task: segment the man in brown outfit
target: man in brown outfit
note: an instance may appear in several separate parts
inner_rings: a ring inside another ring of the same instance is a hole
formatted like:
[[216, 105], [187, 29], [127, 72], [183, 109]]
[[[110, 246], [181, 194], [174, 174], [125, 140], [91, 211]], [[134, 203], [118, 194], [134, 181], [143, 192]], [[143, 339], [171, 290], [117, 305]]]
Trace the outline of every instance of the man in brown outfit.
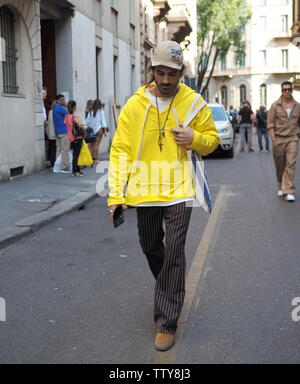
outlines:
[[268, 113], [268, 131], [273, 144], [273, 151], [278, 183], [278, 196], [281, 197], [285, 196], [286, 201], [293, 202], [295, 201], [295, 194], [296, 190], [295, 185], [295, 171], [300, 131], [300, 103], [296, 102], [292, 95], [293, 89], [292, 83], [287, 81], [281, 84], [282, 94], [279, 100], [274, 103]]

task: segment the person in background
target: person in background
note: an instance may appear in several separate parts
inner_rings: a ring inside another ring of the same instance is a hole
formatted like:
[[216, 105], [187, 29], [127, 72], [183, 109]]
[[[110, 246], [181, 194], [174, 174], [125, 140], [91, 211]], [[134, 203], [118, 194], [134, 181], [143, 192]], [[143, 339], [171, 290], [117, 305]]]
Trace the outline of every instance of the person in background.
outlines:
[[49, 159], [49, 139], [47, 134], [48, 116], [47, 112], [46, 105], [45, 105], [48, 94], [48, 89], [45, 87], [43, 87], [42, 92], [42, 100], [43, 118], [44, 132], [45, 150], [45, 157], [46, 163]]
[[46, 87], [43, 87], [42, 94], [43, 104], [42, 102], [43, 112], [43, 118], [44, 122], [46, 122], [48, 118], [47, 113], [47, 111], [45, 105], [46, 100], [48, 95], [48, 91]]
[[72, 169], [74, 177], [79, 177], [84, 176], [80, 169], [78, 165], [78, 159], [82, 146], [84, 135], [75, 137], [73, 133], [73, 124], [76, 123], [84, 130], [84, 124], [79, 120], [78, 115], [74, 112], [76, 112], [76, 103], [74, 100], [70, 100], [67, 105], [68, 113], [65, 117], [65, 123], [67, 127], [68, 136], [70, 143], [70, 147], [73, 152], [73, 158]]
[[60, 94], [56, 98], [56, 103], [53, 109], [53, 118], [55, 130], [57, 137], [57, 155], [62, 157], [61, 162], [61, 173], [72, 173], [68, 170], [69, 164], [69, 157], [70, 143], [69, 141], [67, 127], [65, 123], [65, 117], [67, 114], [64, 95]]
[[56, 157], [56, 145], [57, 137], [55, 131], [53, 117], [53, 109], [57, 101], [53, 101], [50, 106], [50, 108], [48, 114], [48, 123], [45, 129], [48, 139], [48, 160], [49, 158], [51, 168], [53, 168], [55, 163]]
[[247, 134], [247, 138], [248, 150], [250, 152], [254, 152], [254, 151], [252, 147], [252, 127], [254, 119], [254, 115], [249, 102], [245, 101], [243, 104], [243, 106], [239, 112], [240, 136], [241, 134], [241, 152], [245, 151], [244, 150], [246, 140], [246, 136]]
[[94, 163], [98, 163], [99, 161], [98, 156], [99, 158], [99, 148], [103, 135], [106, 136], [107, 132], [107, 127], [105, 115], [103, 106], [100, 100], [96, 99], [93, 104], [92, 111], [88, 113], [86, 121], [88, 127], [92, 128], [96, 137], [96, 141], [88, 144]]
[[231, 122], [235, 133], [239, 133], [237, 131], [238, 122], [237, 124], [238, 118], [238, 113], [234, 108], [233, 106], [230, 106], [228, 110], [226, 111], [229, 118]]
[[260, 152], [264, 152], [263, 145], [263, 136], [265, 140], [265, 148], [266, 152], [269, 152], [269, 138], [267, 128], [267, 111], [265, 106], [261, 106], [259, 110], [256, 114], [256, 125], [258, 137], [258, 141], [260, 150]]
[[87, 119], [89, 113], [92, 111], [93, 107], [93, 100], [91, 99], [87, 101], [87, 104], [85, 110], [85, 119]]
[[278, 185], [278, 196], [281, 197], [285, 196], [286, 201], [290, 202], [294, 202], [296, 189], [295, 184], [295, 177], [296, 161], [298, 153], [299, 138], [300, 132], [300, 104], [293, 97], [293, 86], [291, 82], [286, 81], [281, 84], [281, 96], [271, 107], [268, 113], [267, 127], [273, 146], [273, 153], [276, 170]]

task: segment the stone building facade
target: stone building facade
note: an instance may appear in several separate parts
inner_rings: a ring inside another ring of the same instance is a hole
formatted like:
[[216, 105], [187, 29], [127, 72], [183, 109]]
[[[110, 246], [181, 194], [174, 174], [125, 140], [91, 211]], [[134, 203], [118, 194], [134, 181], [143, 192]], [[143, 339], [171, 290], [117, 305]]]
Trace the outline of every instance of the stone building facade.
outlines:
[[140, 85], [148, 81], [151, 51], [159, 41], [166, 39], [175, 40], [182, 44], [186, 52], [187, 82], [196, 77], [194, 71], [196, 55], [196, 0], [38, 0], [0, 0], [0, 131], [1, 135], [0, 148], [0, 182], [19, 175], [27, 175], [45, 168], [45, 149], [41, 92], [43, 85], [48, 89], [47, 104], [54, 100], [57, 93], [63, 93], [67, 99], [76, 99], [79, 116], [84, 119], [84, 111], [87, 100], [100, 98], [103, 104], [110, 132], [102, 141], [100, 151], [108, 150], [115, 131], [115, 120], [121, 108]]
[[210, 102], [220, 102], [227, 106], [232, 105], [238, 109], [244, 100], [248, 100], [252, 105], [253, 109], [258, 109], [260, 105], [266, 105], [268, 109], [275, 100], [281, 93], [280, 86], [283, 81], [288, 80], [294, 83], [295, 87], [294, 97], [300, 101], [300, 90], [297, 84], [300, 74], [300, 56], [299, 51], [291, 42], [291, 30], [293, 23], [293, 0], [250, 0], [249, 4], [252, 10], [252, 17], [247, 26], [243, 37], [246, 43], [246, 54], [242, 57], [238, 57], [233, 49], [228, 53], [227, 57], [217, 63], [207, 97]]

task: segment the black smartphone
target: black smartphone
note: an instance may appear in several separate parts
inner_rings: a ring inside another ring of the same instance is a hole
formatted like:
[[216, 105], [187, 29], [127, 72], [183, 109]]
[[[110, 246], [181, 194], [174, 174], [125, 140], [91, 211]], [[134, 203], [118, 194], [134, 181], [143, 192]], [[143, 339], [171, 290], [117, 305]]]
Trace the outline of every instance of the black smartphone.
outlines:
[[122, 206], [123, 205], [119, 205], [116, 209], [113, 216], [114, 227], [116, 228], [120, 226], [125, 221], [124, 218], [124, 210]]

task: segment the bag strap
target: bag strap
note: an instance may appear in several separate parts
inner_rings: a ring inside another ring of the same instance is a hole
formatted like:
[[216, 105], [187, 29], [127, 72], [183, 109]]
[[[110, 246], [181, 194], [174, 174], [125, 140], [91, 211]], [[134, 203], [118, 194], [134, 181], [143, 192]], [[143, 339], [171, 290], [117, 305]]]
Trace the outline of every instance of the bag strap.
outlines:
[[196, 104], [200, 100], [201, 96], [200, 94], [197, 94], [189, 110], [185, 120], [183, 124], [183, 128], [186, 128], [191, 122], [198, 114], [207, 104], [207, 103], [204, 99], [203, 101], [199, 106], [194, 109]]

